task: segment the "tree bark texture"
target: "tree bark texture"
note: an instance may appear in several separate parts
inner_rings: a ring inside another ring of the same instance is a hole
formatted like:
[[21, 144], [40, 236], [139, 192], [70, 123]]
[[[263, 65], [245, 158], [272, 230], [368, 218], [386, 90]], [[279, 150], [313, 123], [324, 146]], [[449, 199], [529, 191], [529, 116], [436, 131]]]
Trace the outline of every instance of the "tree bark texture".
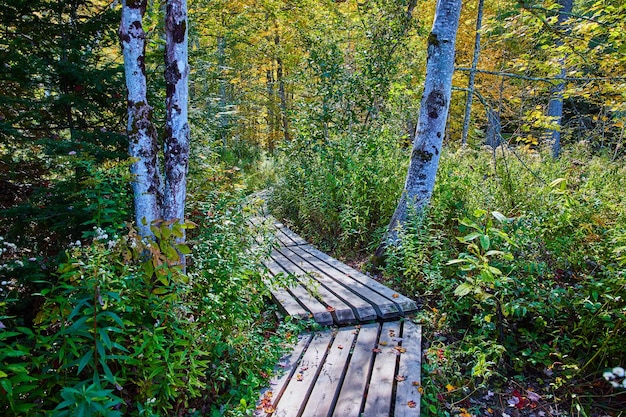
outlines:
[[476, 70], [480, 53], [481, 41], [481, 34], [484, 0], [479, 0], [476, 22], [476, 30], [472, 64], [470, 71], [468, 83], [468, 91], [466, 100], [464, 120], [462, 135], [462, 144], [465, 145], [467, 141], [471, 117], [471, 111], [474, 91], [475, 77]]
[[145, 237], [152, 236], [150, 226], [153, 221], [160, 218], [161, 186], [158, 168], [158, 156], [157, 133], [152, 121], [152, 109], [147, 100], [147, 86], [145, 68], [145, 59], [146, 37], [142, 24], [143, 16], [146, 10], [147, 0], [123, 0], [122, 5], [122, 15], [119, 33], [123, 51], [127, 91], [128, 119], [127, 131], [129, 142], [129, 155], [136, 160], [131, 167], [131, 172], [134, 176], [132, 185], [134, 194], [135, 218], [139, 234]]
[[188, 59], [187, 4], [186, 0], [167, 0], [166, 6], [165, 29], [166, 36], [165, 59], [166, 105], [166, 117], [164, 147], [165, 179], [165, 191], [163, 211], [163, 216], [166, 221], [173, 220], [184, 221], [185, 213], [186, 187], [186, 178], [188, 170], [189, 150], [188, 99], [188, 80], [189, 72]]
[[428, 39], [428, 53], [425, 83], [416, 133], [406, 180], [402, 195], [390, 223], [383, 246], [397, 241], [397, 228], [404, 223], [410, 209], [421, 210], [429, 201], [433, 191], [447, 119], [451, 97], [452, 77], [454, 69], [455, 45], [461, 7], [461, 0], [438, 0], [432, 30]]
[[[563, 109], [563, 94], [565, 89], [565, 85], [564, 81], [560, 81], [552, 90], [552, 96], [548, 108], [548, 116], [554, 120], [559, 127], [549, 131], [553, 157], [558, 158], [561, 148], [561, 132]], [[560, 9], [557, 22], [559, 29], [562, 29], [566, 20], [568, 19], [573, 7], [573, 0], [559, 0]], [[566, 75], [566, 70], [564, 66], [564, 59], [560, 59], [561, 69], [558, 78], [564, 79]], [[563, 46], [563, 42], [560, 38], [557, 42], [558, 47]]]

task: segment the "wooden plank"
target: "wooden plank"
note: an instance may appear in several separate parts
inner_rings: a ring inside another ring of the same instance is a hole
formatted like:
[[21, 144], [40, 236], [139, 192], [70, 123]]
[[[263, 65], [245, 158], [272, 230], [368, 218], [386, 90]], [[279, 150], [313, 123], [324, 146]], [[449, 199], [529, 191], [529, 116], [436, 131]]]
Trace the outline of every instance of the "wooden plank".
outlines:
[[302, 417], [327, 417], [335, 402], [337, 397], [352, 346], [356, 333], [354, 328], [344, 328], [339, 330], [336, 335], [314, 387], [303, 413]]
[[[335, 267], [330, 265], [311, 253], [311, 251], [318, 251], [309, 245], [298, 247], [304, 250], [301, 252], [307, 261], [321, 270], [327, 275], [339, 283], [351, 292], [354, 297], [358, 297], [364, 300], [376, 310], [378, 316], [382, 318], [390, 318], [399, 317], [402, 313], [397, 304], [384, 296]], [[340, 264], [340, 262], [330, 258], [334, 261]]]
[[[351, 307], [323, 286], [315, 286], [312, 290], [320, 297], [323, 304], [327, 307], [331, 307], [335, 310], [330, 312], [337, 324], [355, 323], [356, 319]], [[308, 281], [313, 280], [318, 283], [318, 274], [306, 274], [311, 271], [306, 271], [299, 267], [289, 255], [293, 254], [284, 248], [273, 252], [272, 257], [285, 270], [299, 278], [300, 284], [305, 287], [311, 285]]]
[[297, 368], [296, 373], [290, 380], [286, 388], [276, 406], [276, 411], [272, 417], [297, 417], [306, 402], [310, 393], [314, 386], [318, 376], [318, 371], [326, 355], [328, 348], [333, 336], [332, 331], [327, 331], [320, 333], [316, 333], [303, 356]]
[[279, 222], [274, 219], [274, 226], [281, 232], [285, 235], [296, 245], [308, 245], [309, 243], [290, 229], [280, 222]]
[[360, 413], [363, 399], [374, 354], [372, 351], [376, 346], [380, 326], [377, 322], [365, 325], [361, 325], [358, 331], [357, 337], [350, 361], [333, 414], [336, 417], [358, 417]]
[[415, 302], [407, 297], [394, 291], [390, 288], [369, 277], [322, 252], [309, 245], [302, 247], [308, 252], [322, 261], [330, 265], [364, 285], [370, 288], [386, 298], [396, 304], [400, 310], [405, 313], [411, 312], [417, 310], [417, 306]]
[[[329, 266], [321, 262], [300, 247], [293, 247], [286, 250], [288, 254], [294, 254], [288, 257], [304, 270], [309, 271], [318, 272], [316, 278], [322, 285], [333, 293], [347, 304], [351, 306], [357, 318], [362, 322], [376, 319], [377, 315], [376, 311], [370, 302], [358, 296], [346, 285], [342, 285], [341, 280], [332, 279], [332, 275], [337, 270], [329, 270]], [[280, 250], [284, 253], [286, 251]]]
[[401, 346], [407, 351], [400, 355], [400, 360], [398, 374], [406, 379], [397, 382], [395, 408], [394, 417], [418, 417], [420, 414], [420, 407], [421, 395], [419, 390], [421, 382], [421, 345], [422, 331], [421, 326], [417, 325], [407, 319], [403, 325]]
[[363, 417], [376, 417], [389, 416], [391, 411], [393, 388], [398, 352], [395, 348], [395, 343], [392, 339], [400, 336], [400, 329], [399, 322], [388, 322], [383, 324], [379, 340], [378, 347], [382, 352], [376, 354], [364, 408]]
[[281, 311], [286, 315], [300, 320], [309, 318], [312, 315], [302, 307], [298, 302], [287, 290], [280, 288], [276, 288], [271, 290], [272, 299], [278, 306]]
[[[317, 323], [324, 325], [329, 325], [333, 324], [333, 317], [323, 304], [314, 297], [303, 287], [299, 283], [287, 289], [310, 314]], [[289, 273], [276, 262], [272, 259], [266, 263], [272, 274], [276, 275], [280, 273]]]
[[280, 360], [280, 365], [275, 371], [276, 375], [269, 381], [269, 387], [261, 391], [261, 398], [257, 403], [257, 409], [254, 415], [260, 417], [271, 414], [272, 408], [278, 403], [287, 384], [296, 371], [296, 367], [302, 356], [306, 348], [311, 341], [313, 337], [312, 333], [298, 335], [298, 340], [292, 351]]

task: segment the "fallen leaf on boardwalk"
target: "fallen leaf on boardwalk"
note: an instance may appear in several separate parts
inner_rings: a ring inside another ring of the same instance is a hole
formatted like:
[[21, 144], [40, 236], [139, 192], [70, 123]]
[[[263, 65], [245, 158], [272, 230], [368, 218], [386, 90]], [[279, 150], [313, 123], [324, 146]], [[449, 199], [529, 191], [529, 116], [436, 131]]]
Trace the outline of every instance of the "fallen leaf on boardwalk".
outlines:
[[389, 344], [386, 342], [382, 341], [378, 343], [380, 344], [378, 345], [382, 346], [386, 346]]
[[301, 372], [303, 372], [307, 370], [308, 370], [308, 366], [304, 366], [302, 367], [301, 368]]
[[395, 349], [397, 352], [401, 353], [405, 353], [406, 351], [406, 349], [400, 346], [396, 346]]
[[274, 413], [276, 411], [275, 407], [271, 406], [267, 407], [265, 407], [264, 410], [265, 413], [270, 414]]
[[394, 298], [399, 298], [399, 294], [397, 293], [395, 293], [391, 296]]
[[334, 312], [336, 309], [335, 308], [331, 306], [327, 306], [326, 310], [329, 312]]
[[343, 349], [344, 348], [343, 345], [338, 345], [337, 348], [339, 349]]
[[418, 393], [421, 394], [425, 393], [424, 392], [423, 386], [422, 388], [421, 385], [418, 389]]
[[297, 381], [302, 381], [303, 379], [303, 375], [301, 374], [297, 374], [296, 377]]
[[419, 381], [412, 381], [412, 385], [415, 386], [419, 386], [421, 385]]
[[411, 400], [407, 402], [407, 404], [409, 408], [415, 408], [417, 405], [415, 401]]
[[402, 382], [402, 381], [406, 380], [406, 377], [401, 375], [397, 375], [395, 378], [398, 382]]
[[373, 347], [372, 352], [377, 353], [381, 353], [381, 349], [379, 348], [374, 348]]

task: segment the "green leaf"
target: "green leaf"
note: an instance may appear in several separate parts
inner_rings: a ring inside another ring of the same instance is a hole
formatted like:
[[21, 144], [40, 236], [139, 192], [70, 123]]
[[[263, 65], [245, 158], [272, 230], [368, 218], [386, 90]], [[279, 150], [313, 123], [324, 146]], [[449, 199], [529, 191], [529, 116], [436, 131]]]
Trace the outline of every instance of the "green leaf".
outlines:
[[482, 249], [486, 251], [489, 250], [490, 246], [490, 239], [488, 235], [481, 235], [479, 241], [480, 239], [480, 242]]
[[473, 232], [459, 239], [462, 242], [469, 242], [477, 238], [478, 237], [482, 236], [482, 233], [480, 232]]
[[88, 365], [90, 361], [93, 356], [93, 350], [89, 350], [81, 359], [79, 363], [78, 369], [78, 373], [79, 373]]
[[501, 213], [497, 211], [493, 211], [492, 214], [493, 217], [497, 220], [502, 223], [509, 221], [509, 219]]
[[472, 286], [467, 283], [462, 283], [464, 284], [461, 284], [455, 289], [454, 294], [457, 296], [462, 297], [468, 294], [473, 290]]
[[466, 263], [469, 261], [465, 259], [454, 259], [447, 262], [446, 265], [451, 265], [461, 263]]

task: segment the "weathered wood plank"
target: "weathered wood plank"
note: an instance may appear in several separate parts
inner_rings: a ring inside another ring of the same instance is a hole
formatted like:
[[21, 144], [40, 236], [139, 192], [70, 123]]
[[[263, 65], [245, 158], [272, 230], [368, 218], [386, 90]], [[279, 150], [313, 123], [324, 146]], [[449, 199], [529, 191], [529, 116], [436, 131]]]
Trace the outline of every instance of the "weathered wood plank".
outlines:
[[333, 336], [332, 331], [328, 331], [320, 333], [316, 333], [303, 356], [297, 368], [294, 376], [289, 381], [287, 386], [276, 407], [276, 412], [272, 415], [275, 417], [296, 417], [306, 402], [310, 393], [314, 386], [318, 376], [318, 371], [322, 364]]
[[293, 255], [289, 257], [295, 261], [301, 268], [310, 271], [314, 271], [318, 273], [316, 279], [325, 287], [335, 294], [353, 309], [355, 316], [362, 322], [373, 320], [378, 316], [377, 310], [373, 306], [371, 302], [363, 298], [356, 295], [350, 288], [352, 282], [341, 278], [337, 279], [331, 278], [338, 272], [335, 270], [328, 270], [329, 266], [323, 263], [321, 263], [300, 247], [293, 247], [288, 249]]
[[[280, 360], [281, 366], [275, 371], [276, 375], [270, 380], [269, 387], [261, 391], [261, 399], [257, 404], [257, 409], [254, 416], [260, 417], [268, 415], [273, 412], [273, 408], [279, 401], [288, 382], [295, 373], [296, 367], [302, 356], [305, 350], [311, 341], [313, 337], [312, 333], [298, 335], [298, 340], [292, 351]], [[264, 398], [268, 402], [265, 404], [262, 403]]]
[[[337, 324], [355, 323], [356, 319], [350, 306], [331, 292], [326, 287], [319, 285], [315, 285], [310, 289], [319, 296], [323, 304], [333, 309], [330, 313], [334, 318]], [[301, 285], [308, 288], [313, 280], [315, 284], [319, 284], [319, 274], [314, 271], [305, 270], [296, 264], [291, 252], [285, 248], [272, 252], [272, 258], [284, 269], [298, 278]]]
[[339, 388], [344, 375], [344, 370], [346, 366], [355, 336], [356, 332], [354, 328], [345, 328], [338, 330], [312, 392], [302, 415], [304, 417], [327, 417], [334, 404], [339, 393]]
[[286, 236], [292, 241], [294, 245], [308, 245], [309, 243], [290, 229], [280, 222], [276, 221], [276, 219], [274, 219], [274, 226], [282, 233]]
[[271, 290], [272, 299], [283, 313], [284, 314], [300, 320], [309, 318], [311, 315], [311, 313], [304, 309], [292, 295], [287, 290], [280, 288], [276, 288]]
[[[303, 287], [299, 283], [287, 289], [310, 314], [317, 323], [324, 325], [329, 325], [333, 324], [333, 319], [330, 313], [323, 304], [314, 297]], [[266, 265], [272, 274], [276, 275], [280, 273], [289, 273], [277, 263], [274, 259], [267, 261]]]
[[419, 390], [421, 382], [421, 339], [422, 331], [421, 326], [415, 324], [409, 320], [406, 320], [403, 325], [401, 346], [407, 351], [400, 355], [400, 360], [398, 374], [406, 379], [397, 382], [395, 408], [394, 417], [415, 417], [420, 415], [420, 407], [421, 395]]
[[301, 253], [304, 258], [310, 263], [343, 286], [351, 292], [353, 297], [357, 297], [363, 299], [375, 309], [378, 316], [382, 318], [389, 318], [398, 317], [403, 313], [395, 302], [385, 297], [378, 292], [360, 282], [344, 272], [322, 260], [317, 256], [310, 253], [315, 250], [311, 245], [307, 246], [302, 246], [296, 249], [302, 249]]
[[318, 250], [309, 245], [303, 247], [307, 252], [340, 271], [383, 296], [397, 305], [400, 311], [406, 313], [418, 310], [415, 302], [404, 295], [396, 293], [395, 291], [362, 273]]
[[357, 338], [341, 389], [333, 414], [336, 417], [358, 417], [360, 412], [364, 394], [374, 354], [372, 351], [376, 346], [380, 326], [377, 322], [372, 324], [362, 325], [358, 331]]
[[383, 323], [377, 348], [381, 350], [376, 356], [370, 379], [363, 415], [363, 417], [376, 417], [389, 416], [391, 411], [392, 396], [397, 358], [399, 353], [395, 348], [395, 343], [393, 339], [400, 336], [400, 330], [399, 321]]

